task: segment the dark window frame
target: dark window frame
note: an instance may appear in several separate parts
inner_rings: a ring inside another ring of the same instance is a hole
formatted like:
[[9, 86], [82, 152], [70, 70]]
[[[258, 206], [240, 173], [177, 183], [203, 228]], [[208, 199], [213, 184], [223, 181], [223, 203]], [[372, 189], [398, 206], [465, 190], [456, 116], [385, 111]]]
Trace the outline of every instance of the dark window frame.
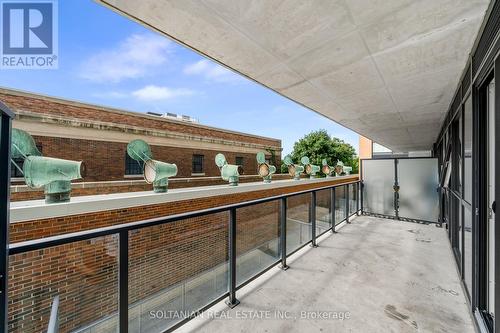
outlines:
[[24, 176], [22, 172], [13, 164], [16, 163], [18, 167], [22, 170], [24, 162], [24, 158], [12, 158], [11, 163], [11, 178], [23, 178]]
[[125, 175], [128, 176], [141, 176], [143, 173], [143, 161], [139, 162], [133, 159], [129, 156], [127, 152], [125, 152]]
[[204, 173], [204, 155], [200, 154], [193, 154], [192, 157], [192, 172], [193, 174], [197, 174]]

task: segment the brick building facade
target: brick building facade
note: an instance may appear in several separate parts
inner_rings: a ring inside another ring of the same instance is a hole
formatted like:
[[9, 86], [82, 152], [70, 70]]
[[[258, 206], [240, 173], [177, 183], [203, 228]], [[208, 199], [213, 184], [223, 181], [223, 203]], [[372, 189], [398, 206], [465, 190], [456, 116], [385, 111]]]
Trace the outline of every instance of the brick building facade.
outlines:
[[[158, 116], [120, 110], [6, 89], [0, 89], [0, 99], [17, 114], [12, 127], [25, 130], [33, 136], [37, 145], [45, 156], [84, 161], [88, 170], [84, 182], [103, 181], [114, 181], [128, 179], [141, 179], [140, 168], [135, 167], [136, 162], [128, 158], [126, 152], [127, 143], [134, 139], [141, 138], [151, 145], [154, 159], [177, 164], [178, 168], [177, 178], [184, 178], [210, 176], [220, 176], [219, 171], [214, 162], [215, 155], [220, 152], [224, 154], [230, 164], [241, 164], [246, 175], [255, 175], [257, 170], [255, 154], [263, 150], [269, 160], [274, 160], [278, 170], [281, 162], [281, 140], [241, 133]], [[19, 174], [13, 167], [13, 181], [19, 180]]]

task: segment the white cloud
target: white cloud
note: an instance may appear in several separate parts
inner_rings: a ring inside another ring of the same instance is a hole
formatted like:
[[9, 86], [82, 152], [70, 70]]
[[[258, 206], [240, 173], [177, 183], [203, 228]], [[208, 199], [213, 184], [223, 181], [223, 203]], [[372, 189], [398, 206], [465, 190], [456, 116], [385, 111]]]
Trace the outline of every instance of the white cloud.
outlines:
[[224, 67], [205, 59], [196, 62], [191, 64], [185, 67], [183, 72], [187, 75], [198, 75], [203, 76], [206, 80], [210, 81], [226, 83], [224, 82], [242, 82], [242, 77], [235, 73], [229, 70]]
[[140, 100], [145, 101], [156, 101], [165, 100], [181, 96], [189, 96], [194, 94], [194, 91], [189, 89], [179, 88], [174, 89], [162, 86], [149, 85], [142, 88], [132, 92], [132, 96], [133, 96]]
[[92, 56], [83, 63], [80, 72], [80, 76], [91, 81], [102, 82], [119, 82], [123, 80], [137, 78], [146, 76], [155, 72], [159, 66], [164, 64], [168, 60], [168, 56], [172, 48], [171, 42], [163, 37], [149, 33], [145, 34], [133, 34], [114, 48], [102, 51]]
[[199, 61], [189, 65], [184, 68], [184, 73], [190, 75], [194, 75], [201, 74], [209, 69], [210, 64], [208, 60], [201, 60]]

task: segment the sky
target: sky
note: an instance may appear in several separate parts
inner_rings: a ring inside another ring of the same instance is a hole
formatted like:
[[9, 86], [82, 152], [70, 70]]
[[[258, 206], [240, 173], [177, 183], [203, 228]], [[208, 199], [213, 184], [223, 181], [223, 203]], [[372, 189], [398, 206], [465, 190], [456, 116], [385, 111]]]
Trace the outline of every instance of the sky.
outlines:
[[294, 142], [313, 130], [324, 129], [331, 135], [350, 143], [358, 152], [358, 135], [352, 131], [287, 99], [265, 87], [244, 78], [205, 58], [191, 50], [116, 13], [90, 0], [58, 1], [59, 21], [59, 68], [49, 70], [22, 70], [18, 69], [0, 70], [0, 86], [139, 112], [148, 112], [185, 114], [200, 120], [200, 124], [281, 139], [284, 154], [292, 152]]

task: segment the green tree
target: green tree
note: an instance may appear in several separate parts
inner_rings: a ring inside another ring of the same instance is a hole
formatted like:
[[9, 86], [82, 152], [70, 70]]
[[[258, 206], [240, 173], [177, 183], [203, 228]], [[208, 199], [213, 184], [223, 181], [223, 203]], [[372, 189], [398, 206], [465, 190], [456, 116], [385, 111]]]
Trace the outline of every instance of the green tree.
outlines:
[[288, 166], [284, 163], [282, 161], [280, 168], [280, 173], [284, 174], [288, 173]]
[[348, 166], [354, 167], [352, 173], [358, 173], [358, 157], [353, 146], [336, 137], [330, 137], [326, 130], [321, 129], [321, 130], [311, 132], [295, 143], [293, 151], [291, 155], [295, 163], [300, 163], [300, 159], [304, 156], [308, 156], [312, 164], [321, 165], [323, 159], [325, 158], [329, 165], [335, 165], [338, 159]]
[[266, 148], [266, 151], [271, 154], [270, 163], [272, 165], [276, 166], [276, 154], [275, 150], [274, 150], [270, 148]]

